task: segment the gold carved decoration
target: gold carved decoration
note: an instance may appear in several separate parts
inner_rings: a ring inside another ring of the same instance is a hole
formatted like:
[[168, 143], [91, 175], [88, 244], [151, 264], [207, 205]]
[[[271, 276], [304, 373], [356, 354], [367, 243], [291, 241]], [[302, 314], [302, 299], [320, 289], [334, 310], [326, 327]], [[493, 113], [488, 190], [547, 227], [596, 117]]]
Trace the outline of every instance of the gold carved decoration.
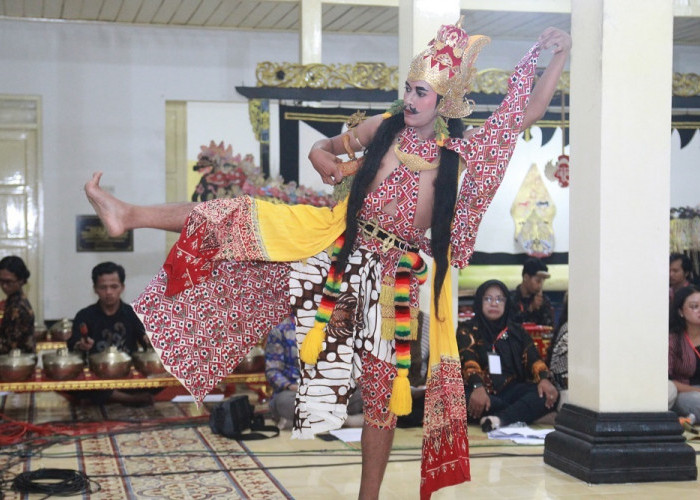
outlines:
[[310, 64], [306, 65], [291, 63], [283, 63], [263, 62], [257, 64], [256, 71], [257, 86], [289, 88], [335, 89], [352, 88], [368, 90], [396, 90], [398, 85], [397, 67], [387, 66], [383, 63], [362, 63], [339, 65]]
[[[477, 72], [472, 87], [471, 92], [477, 92], [487, 94], [503, 94], [507, 93], [508, 86], [508, 82], [512, 72], [499, 69], [485, 69]], [[557, 85], [557, 90], [568, 93], [570, 85], [570, 72], [563, 72]]]
[[471, 92], [503, 94], [507, 93], [508, 83], [510, 73], [503, 70], [493, 69], [478, 71], [473, 81]]
[[262, 144], [269, 144], [269, 137], [270, 119], [269, 106], [260, 99], [249, 99], [249, 118], [256, 140]]
[[[398, 90], [398, 66], [387, 66], [383, 63], [362, 63], [339, 65], [308, 64], [262, 62], [257, 64], [256, 71], [257, 86], [287, 88], [337, 89], [354, 88], [368, 90]], [[498, 69], [487, 69], [476, 72], [471, 91], [488, 94], [506, 94], [511, 71]], [[673, 96], [691, 97], [700, 95], [700, 75], [692, 73], [673, 73]], [[570, 84], [570, 72], [563, 72], [556, 89], [569, 94]]]
[[688, 73], [684, 74], [680, 73], [674, 73], [673, 78], [673, 95], [683, 97], [691, 97], [700, 95], [700, 75], [692, 73]]

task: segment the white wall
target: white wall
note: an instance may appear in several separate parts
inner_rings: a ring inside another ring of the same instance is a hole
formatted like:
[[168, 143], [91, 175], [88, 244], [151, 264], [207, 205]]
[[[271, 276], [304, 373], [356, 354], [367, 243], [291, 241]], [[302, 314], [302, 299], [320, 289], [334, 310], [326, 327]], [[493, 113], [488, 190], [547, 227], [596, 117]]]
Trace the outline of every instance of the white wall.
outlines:
[[[102, 260], [114, 260], [124, 265], [127, 271], [126, 301], [133, 299], [157, 271], [165, 256], [165, 235], [153, 230], [135, 231], [133, 253], [75, 253], [75, 215], [93, 213], [82, 192], [82, 186], [93, 170], [104, 170], [103, 182], [118, 196], [137, 203], [159, 203], [165, 200], [164, 174], [165, 100], [246, 102], [235, 90], [236, 85], [255, 86], [255, 64], [260, 61], [298, 61], [298, 38], [297, 34], [140, 27], [100, 24], [0, 20], [0, 94], [41, 95], [43, 114], [42, 146], [43, 150], [44, 222], [44, 269], [31, 271], [44, 273], [44, 318], [72, 317], [77, 310], [96, 300], [91, 290], [90, 269]], [[396, 65], [396, 44], [387, 43], [387, 36], [363, 37], [362, 46], [375, 59]], [[350, 62], [359, 51], [357, 38], [334, 36], [327, 39], [327, 49], [350, 47], [352, 51], [338, 51], [338, 62]], [[239, 126], [249, 128], [246, 121]]]
[[671, 207], [682, 207], [689, 206], [694, 207], [700, 205], [700, 134], [696, 131], [691, 141], [682, 149], [680, 149], [680, 137], [677, 131], [673, 131], [671, 138], [672, 143], [671, 148], [671, 191], [670, 195], [671, 201]]
[[[548, 161], [555, 161], [561, 153], [561, 132], [559, 128], [546, 145], [541, 146], [541, 130], [535, 126], [531, 129], [532, 139], [526, 142], [521, 134], [502, 183], [496, 194], [492, 203], [484, 216], [480, 227], [475, 246], [476, 251], [492, 253], [498, 252], [513, 253], [524, 253], [524, 249], [515, 243], [514, 236], [515, 225], [511, 213], [511, 206], [532, 164], [536, 164], [539, 172], [556, 208], [556, 214], [553, 221], [554, 235], [554, 253], [568, 252], [569, 221], [569, 190], [559, 186], [558, 182], [553, 182], [546, 178], [543, 170]], [[565, 151], [568, 155], [568, 145]]]
[[700, 70], [700, 49], [696, 46], [674, 46], [673, 53], [673, 71], [680, 73], [698, 73]]

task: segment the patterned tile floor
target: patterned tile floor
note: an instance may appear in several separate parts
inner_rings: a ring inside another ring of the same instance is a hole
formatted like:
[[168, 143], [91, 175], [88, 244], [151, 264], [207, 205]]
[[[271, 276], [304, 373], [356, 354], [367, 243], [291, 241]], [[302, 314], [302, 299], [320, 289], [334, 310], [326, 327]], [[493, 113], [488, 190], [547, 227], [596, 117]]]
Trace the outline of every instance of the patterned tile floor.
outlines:
[[[96, 435], [67, 440], [44, 449], [41, 453], [13, 464], [5, 478], [26, 470], [35, 471], [42, 467], [82, 470], [101, 485], [101, 491], [84, 498], [105, 499], [224, 499], [247, 498], [262, 499], [339, 500], [356, 498], [359, 486], [360, 468], [359, 445], [335, 440], [290, 440], [290, 431], [283, 431], [278, 438], [239, 443], [212, 434], [205, 422], [206, 409], [197, 409], [194, 405], [158, 402], [151, 408], [127, 408], [116, 405], [101, 407], [70, 406], [60, 395], [42, 392], [33, 397], [28, 394], [12, 394], [0, 398], [0, 412], [13, 419], [37, 423], [62, 421], [79, 422], [108, 420], [131, 426], [131, 432]], [[542, 446], [492, 445], [479, 429], [470, 429], [472, 482], [444, 489], [433, 495], [433, 499], [546, 499], [631, 498], [637, 499], [700, 498], [700, 485], [697, 481], [606, 485], [588, 485], [544, 464], [542, 460]], [[420, 444], [420, 429], [398, 429], [380, 499], [418, 499]], [[6, 498], [44, 498], [43, 494], [23, 496], [3, 488]], [[0, 452], [0, 466], [4, 467], [11, 458], [6, 447]], [[147, 428], [156, 421], [167, 422], [162, 429]], [[141, 425], [140, 432], [133, 432], [133, 425]]]

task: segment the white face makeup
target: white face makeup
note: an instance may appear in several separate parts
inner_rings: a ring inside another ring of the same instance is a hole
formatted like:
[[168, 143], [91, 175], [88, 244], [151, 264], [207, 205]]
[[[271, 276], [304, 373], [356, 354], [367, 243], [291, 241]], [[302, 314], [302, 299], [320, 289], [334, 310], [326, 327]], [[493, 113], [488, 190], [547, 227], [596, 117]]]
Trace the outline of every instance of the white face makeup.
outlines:
[[405, 124], [416, 129], [420, 138], [425, 139], [431, 138], [434, 134], [434, 123], [437, 116], [437, 103], [438, 95], [426, 81], [408, 81], [405, 83], [404, 102], [404, 116]]

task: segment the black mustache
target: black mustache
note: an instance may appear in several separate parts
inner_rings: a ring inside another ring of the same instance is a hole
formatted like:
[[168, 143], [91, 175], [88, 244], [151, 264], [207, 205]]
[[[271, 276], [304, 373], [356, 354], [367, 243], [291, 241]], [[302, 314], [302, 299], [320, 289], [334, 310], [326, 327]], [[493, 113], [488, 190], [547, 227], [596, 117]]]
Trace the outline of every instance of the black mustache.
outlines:
[[404, 109], [407, 110], [412, 113], [415, 114], [417, 113], [417, 109], [410, 105], [405, 105]]

